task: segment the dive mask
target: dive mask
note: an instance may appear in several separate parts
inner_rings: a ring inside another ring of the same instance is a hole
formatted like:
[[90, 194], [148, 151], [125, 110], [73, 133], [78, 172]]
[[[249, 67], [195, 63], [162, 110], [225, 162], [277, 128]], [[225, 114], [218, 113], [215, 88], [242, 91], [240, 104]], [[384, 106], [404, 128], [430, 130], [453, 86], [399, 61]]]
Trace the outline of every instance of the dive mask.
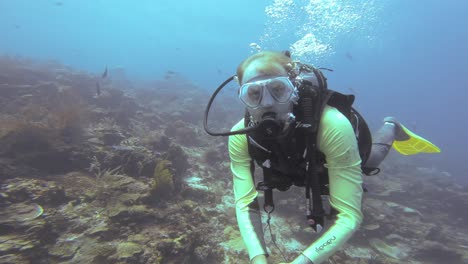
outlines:
[[239, 98], [248, 108], [255, 109], [259, 107], [261, 103], [267, 92], [271, 95], [271, 96], [276, 102], [281, 104], [285, 104], [289, 102], [296, 89], [288, 77], [276, 77], [268, 79], [255, 81], [246, 83], [241, 86], [239, 92]]

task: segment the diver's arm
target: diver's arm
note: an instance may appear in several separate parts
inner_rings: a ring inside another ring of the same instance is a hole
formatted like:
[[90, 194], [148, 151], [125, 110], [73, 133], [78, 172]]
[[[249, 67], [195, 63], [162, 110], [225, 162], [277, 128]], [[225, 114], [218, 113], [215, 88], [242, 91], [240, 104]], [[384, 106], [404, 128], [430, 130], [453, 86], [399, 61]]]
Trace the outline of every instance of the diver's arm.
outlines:
[[[250, 261], [255, 258], [256, 263], [266, 263], [266, 258], [259, 255], [266, 255], [266, 249], [264, 240], [260, 213], [257, 200], [256, 198], [258, 194], [254, 184], [250, 169], [250, 163], [251, 159], [248, 152], [247, 140], [245, 135], [235, 135], [229, 137], [229, 152], [231, 163], [230, 167], [232, 172], [236, 209], [236, 213], [239, 229], [249, 254]], [[237, 130], [244, 127], [244, 119], [234, 126], [232, 130]]]
[[362, 220], [361, 206], [362, 192], [362, 186], [361, 161], [354, 132], [350, 123], [339, 111], [334, 108], [327, 106], [324, 111], [320, 125], [317, 141], [320, 149], [326, 156], [327, 163], [325, 165], [328, 169], [330, 193], [330, 205], [338, 211], [337, 218], [333, 225], [302, 253], [315, 264], [318, 264], [326, 260], [334, 253], [339, 250], [358, 228]]

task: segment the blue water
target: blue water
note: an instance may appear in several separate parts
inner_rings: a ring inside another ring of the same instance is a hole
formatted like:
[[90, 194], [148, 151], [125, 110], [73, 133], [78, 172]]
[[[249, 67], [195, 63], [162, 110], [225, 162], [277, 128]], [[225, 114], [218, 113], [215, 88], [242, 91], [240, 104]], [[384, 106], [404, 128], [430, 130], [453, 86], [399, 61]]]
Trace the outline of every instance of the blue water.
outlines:
[[[372, 128], [377, 128], [384, 116], [394, 115], [411, 129], [429, 139], [444, 151], [437, 155], [424, 155], [408, 158], [418, 166], [435, 166], [464, 179], [468, 167], [464, 164], [468, 145], [465, 132], [468, 113], [466, 108], [468, 77], [468, 38], [467, 21], [468, 1], [460, 0], [435, 1], [379, 0], [331, 1], [291, 1], [297, 5], [287, 21], [279, 23], [266, 14], [265, 8], [281, 1], [256, 0], [218, 1], [214, 0], [194, 1], [190, 0], [168, 1], [142, 0], [138, 1], [110, 0], [55, 1], [37, 0], [1, 0], [0, 5], [0, 54], [14, 55], [42, 59], [53, 59], [81, 70], [98, 73], [107, 65], [111, 67], [123, 66], [131, 78], [154, 79], [161, 78], [168, 69], [182, 74], [199, 86], [212, 90], [229, 75], [234, 73], [239, 62], [252, 53], [249, 43], [258, 43], [265, 49], [288, 49], [309, 29], [330, 49], [320, 55], [309, 54], [302, 57], [319, 66], [333, 68], [333, 72], [327, 73], [331, 89], [357, 93], [357, 106], [366, 117]], [[340, 8], [331, 8], [331, 16], [321, 13], [311, 17], [303, 17], [300, 7], [310, 2], [317, 2]], [[349, 8], [362, 17], [356, 21], [348, 21], [337, 30], [327, 19], [338, 19]], [[279, 36], [264, 35], [275, 31]]]

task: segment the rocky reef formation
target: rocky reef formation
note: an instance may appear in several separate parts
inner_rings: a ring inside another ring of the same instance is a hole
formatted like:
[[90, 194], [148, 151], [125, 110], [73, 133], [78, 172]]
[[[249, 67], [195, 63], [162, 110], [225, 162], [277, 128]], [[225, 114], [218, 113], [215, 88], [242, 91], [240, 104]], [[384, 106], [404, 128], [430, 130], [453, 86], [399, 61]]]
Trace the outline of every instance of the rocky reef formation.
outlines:
[[[237, 226], [225, 138], [211, 138], [202, 129], [203, 112], [209, 95], [185, 80], [174, 78], [135, 85], [124, 78], [124, 69], [118, 69], [118, 80], [107, 79], [74, 70], [54, 62], [34, 62], [25, 59], [2, 57], [0, 64], [0, 263], [248, 263], [248, 258]], [[466, 263], [468, 259], [468, 212], [468, 188], [455, 183], [449, 173], [427, 168], [417, 168], [391, 156], [380, 175], [365, 180], [369, 190], [363, 203], [365, 219], [361, 228], [344, 248], [330, 259], [328, 263]], [[279, 249], [291, 261], [315, 236], [304, 220], [304, 199], [302, 191], [275, 194], [277, 209], [271, 223], [279, 250], [271, 243], [270, 234], [266, 233], [272, 263], [284, 262]], [[242, 114], [225, 107], [211, 115], [220, 129], [229, 129]], [[234, 105], [235, 98], [223, 98], [223, 105]]]
[[[222, 183], [208, 185], [208, 177], [215, 174], [203, 165], [203, 156], [198, 154], [210, 148], [208, 137], [201, 132], [200, 127], [203, 108], [196, 106], [186, 107], [184, 100], [189, 97], [200, 103], [208, 95], [192, 86], [169, 87], [170, 83], [162, 83], [139, 90], [116, 88], [110, 80], [104, 80], [90, 74], [76, 71], [53, 62], [39, 63], [17, 58], [1, 58], [0, 63], [0, 117], [2, 125], [0, 131], [0, 263], [192, 263], [224, 260], [224, 251], [215, 245], [223, 241], [223, 230], [215, 230], [214, 226], [232, 225], [234, 221], [225, 216], [224, 208], [215, 206], [221, 203], [222, 198], [215, 187], [221, 188]], [[166, 103], [167, 91], [177, 87], [171, 96], [176, 96], [171, 105]], [[180, 103], [180, 107], [175, 115], [173, 106]], [[97, 81], [101, 87], [100, 95], [96, 91]]]

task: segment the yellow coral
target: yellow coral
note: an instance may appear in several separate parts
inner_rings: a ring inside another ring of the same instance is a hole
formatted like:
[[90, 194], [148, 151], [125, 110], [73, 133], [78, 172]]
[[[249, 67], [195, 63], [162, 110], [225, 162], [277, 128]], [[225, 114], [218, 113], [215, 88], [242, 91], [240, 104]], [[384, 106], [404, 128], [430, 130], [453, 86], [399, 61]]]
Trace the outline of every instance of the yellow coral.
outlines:
[[158, 197], [163, 197], [168, 195], [172, 193], [174, 189], [174, 183], [173, 174], [170, 169], [171, 163], [169, 160], [162, 160], [156, 164], [154, 172], [152, 188], [152, 194]]

